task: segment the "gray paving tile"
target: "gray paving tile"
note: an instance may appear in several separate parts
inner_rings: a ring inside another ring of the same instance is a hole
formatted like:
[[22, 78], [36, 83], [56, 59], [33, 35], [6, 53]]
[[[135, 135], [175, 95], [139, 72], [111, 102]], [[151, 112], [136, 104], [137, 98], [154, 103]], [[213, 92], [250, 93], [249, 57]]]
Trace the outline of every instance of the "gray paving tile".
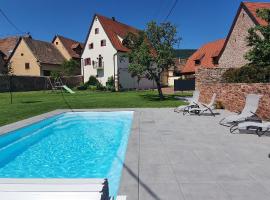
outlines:
[[178, 185], [173, 183], [154, 183], [150, 185], [148, 185], [140, 184], [140, 200], [184, 200], [184, 199], [183, 195], [179, 189]]
[[229, 196], [224, 192], [220, 186], [215, 183], [183, 183], [182, 185], [181, 183], [181, 188], [184, 195], [185, 200], [230, 200]]
[[248, 182], [244, 181], [246, 182], [231, 182], [221, 183], [220, 185], [229, 196], [232, 200], [267, 200], [270, 198], [270, 194], [263, 185], [262, 185], [258, 182]]
[[175, 175], [179, 183], [193, 183], [210, 182], [214, 182], [215, 180], [214, 176], [211, 174], [207, 165], [203, 164], [198, 165], [197, 163], [187, 163], [183, 164], [177, 164], [173, 165], [173, 172]]
[[172, 171], [171, 167], [168, 165], [154, 165], [148, 164], [150, 165], [141, 165], [140, 168], [140, 180], [145, 183], [147, 184], [158, 183], [176, 183], [176, 180]]

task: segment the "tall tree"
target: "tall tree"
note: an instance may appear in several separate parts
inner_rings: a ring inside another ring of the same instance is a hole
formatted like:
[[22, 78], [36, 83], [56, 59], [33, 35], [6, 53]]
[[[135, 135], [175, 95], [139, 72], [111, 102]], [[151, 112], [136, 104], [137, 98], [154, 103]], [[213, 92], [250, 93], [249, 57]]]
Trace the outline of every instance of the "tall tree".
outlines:
[[260, 9], [256, 11], [258, 17], [259, 17], [267, 22], [267, 25], [258, 25], [249, 29], [249, 34], [247, 38], [248, 46], [252, 47], [251, 48], [244, 57], [251, 62], [249, 63], [256, 66], [270, 66], [270, 23], [269, 25], [270, 19], [270, 10], [268, 9]]
[[131, 33], [128, 34], [123, 41], [123, 44], [131, 51], [126, 55], [129, 59], [129, 72], [134, 76], [140, 77], [145, 77], [150, 80], [154, 80], [156, 84], [159, 94], [160, 99], [163, 100], [164, 96], [162, 92], [161, 83], [161, 74], [170, 67], [174, 65], [174, 52], [173, 46], [181, 40], [177, 36], [177, 31], [175, 26], [168, 22], [159, 24], [153, 21], [148, 23], [145, 31], [143, 31], [136, 35]]

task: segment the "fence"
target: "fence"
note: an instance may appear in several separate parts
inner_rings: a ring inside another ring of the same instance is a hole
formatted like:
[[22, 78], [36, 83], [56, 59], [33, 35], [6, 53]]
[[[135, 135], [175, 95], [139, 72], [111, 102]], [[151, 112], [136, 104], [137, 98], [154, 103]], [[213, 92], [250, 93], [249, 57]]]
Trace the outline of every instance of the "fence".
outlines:
[[[51, 89], [51, 87], [48, 83], [48, 77], [40, 76], [42, 77], [36, 76], [8, 76], [0, 75], [0, 92], [9, 92], [11, 87], [12, 91], [18, 92], [19, 91], [36, 91], [40, 90]], [[75, 87], [79, 85], [83, 82], [83, 77], [81, 76], [71, 76], [69, 77], [63, 77], [62, 80], [63, 84], [64, 84], [70, 87]], [[52, 77], [50, 79], [53, 81]]]
[[186, 91], [195, 90], [195, 79], [190, 79], [186, 80], [174, 80], [174, 91]]

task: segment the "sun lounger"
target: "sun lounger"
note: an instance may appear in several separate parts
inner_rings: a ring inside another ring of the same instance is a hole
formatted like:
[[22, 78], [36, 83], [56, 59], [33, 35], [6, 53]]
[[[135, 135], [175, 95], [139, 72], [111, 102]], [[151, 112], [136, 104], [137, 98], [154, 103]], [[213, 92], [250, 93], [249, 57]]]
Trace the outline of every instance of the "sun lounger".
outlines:
[[247, 119], [257, 115], [255, 113], [258, 107], [261, 95], [253, 94], [248, 94], [246, 98], [246, 102], [244, 108], [240, 114], [236, 115], [231, 115], [220, 120], [219, 124], [225, 126], [229, 127], [233, 125], [237, 125], [240, 122], [246, 121]]
[[248, 122], [243, 122], [238, 124], [236, 128], [231, 128], [231, 132], [233, 133], [237, 130], [241, 131], [239, 132], [255, 131], [258, 136], [262, 136], [263, 135], [267, 132], [270, 132], [270, 122], [262, 122], [246, 121]]
[[200, 107], [198, 106], [199, 104], [199, 98], [200, 92], [195, 90], [193, 93], [193, 97], [189, 100], [189, 105], [185, 105], [179, 106], [173, 110], [175, 111], [173, 112], [178, 112], [179, 114], [179, 112], [187, 110], [194, 107]]
[[202, 103], [198, 104], [198, 107], [191, 108], [188, 110], [183, 112], [184, 116], [187, 113], [191, 114], [195, 114], [200, 115], [207, 111], [208, 111], [212, 114], [211, 115], [215, 116], [214, 111], [213, 113], [213, 109], [215, 109], [215, 105], [216, 93], [214, 93], [209, 104], [207, 105]]

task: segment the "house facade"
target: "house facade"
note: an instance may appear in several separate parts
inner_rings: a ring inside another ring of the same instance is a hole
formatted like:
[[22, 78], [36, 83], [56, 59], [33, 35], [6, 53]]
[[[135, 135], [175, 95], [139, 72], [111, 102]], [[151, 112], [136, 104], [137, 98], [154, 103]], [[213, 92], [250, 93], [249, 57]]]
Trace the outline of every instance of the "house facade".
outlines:
[[78, 62], [79, 64], [79, 68], [76, 70], [74, 75], [80, 75], [81, 73], [81, 58], [82, 52], [84, 45], [81, 43], [72, 39], [60, 35], [56, 35], [53, 39], [52, 42], [58, 50], [59, 50], [66, 60], [68, 60], [72, 59]]
[[238, 10], [227, 37], [219, 57], [219, 66], [226, 68], [238, 68], [244, 66], [249, 62], [243, 56], [249, 51], [250, 47], [247, 46], [247, 41], [246, 39], [248, 35], [248, 30], [253, 27], [259, 24], [262, 25], [266, 25], [267, 23], [258, 17], [257, 18], [256, 11], [257, 9], [261, 9], [263, 8], [270, 9], [270, 3], [260, 3], [246, 2], [242, 2]]
[[182, 68], [181, 73], [184, 78], [195, 78], [195, 74], [198, 68], [214, 68], [219, 66], [219, 55], [224, 45], [225, 39], [221, 39], [216, 41], [205, 44], [201, 47], [193, 54], [190, 56], [186, 63], [184, 67]]
[[174, 80], [181, 78], [181, 72], [186, 63], [188, 59], [196, 50], [194, 49], [177, 49], [179, 50], [175, 50], [175, 55], [176, 57], [174, 59], [174, 66], [169, 67], [168, 70], [164, 70], [164, 71], [162, 74], [162, 85], [165, 86], [174, 86]]
[[31, 37], [21, 37], [20, 40], [11, 55], [9, 61], [11, 67], [14, 75], [37, 76], [50, 76], [52, 71], [60, 71], [60, 66], [64, 61], [65, 59], [60, 52], [55, 46], [54, 44], [42, 41], [32, 39]]
[[131, 89], [136, 88], [145, 89], [154, 88], [155, 86], [153, 82], [143, 77], [138, 85], [136, 77], [132, 77], [128, 71], [128, 59], [123, 57], [125, 53], [129, 51], [126, 47], [121, 44], [126, 35], [130, 32], [137, 34], [139, 30], [117, 21], [113, 17], [112, 19], [96, 14], [93, 18], [85, 43], [82, 55], [82, 61], [81, 66], [82, 73], [84, 77], [84, 82], [87, 82], [90, 76], [94, 76], [104, 85], [105, 85], [109, 77], [113, 77], [115, 81], [115, 85], [116, 89], [122, 88], [125, 89]]
[[0, 74], [5, 74], [6, 73], [5, 60], [4, 59], [5, 55], [1, 50], [0, 52]]
[[4, 38], [0, 39], [0, 74], [7, 73], [7, 63], [11, 55], [19, 41], [20, 37], [6, 37], [8, 38]]

